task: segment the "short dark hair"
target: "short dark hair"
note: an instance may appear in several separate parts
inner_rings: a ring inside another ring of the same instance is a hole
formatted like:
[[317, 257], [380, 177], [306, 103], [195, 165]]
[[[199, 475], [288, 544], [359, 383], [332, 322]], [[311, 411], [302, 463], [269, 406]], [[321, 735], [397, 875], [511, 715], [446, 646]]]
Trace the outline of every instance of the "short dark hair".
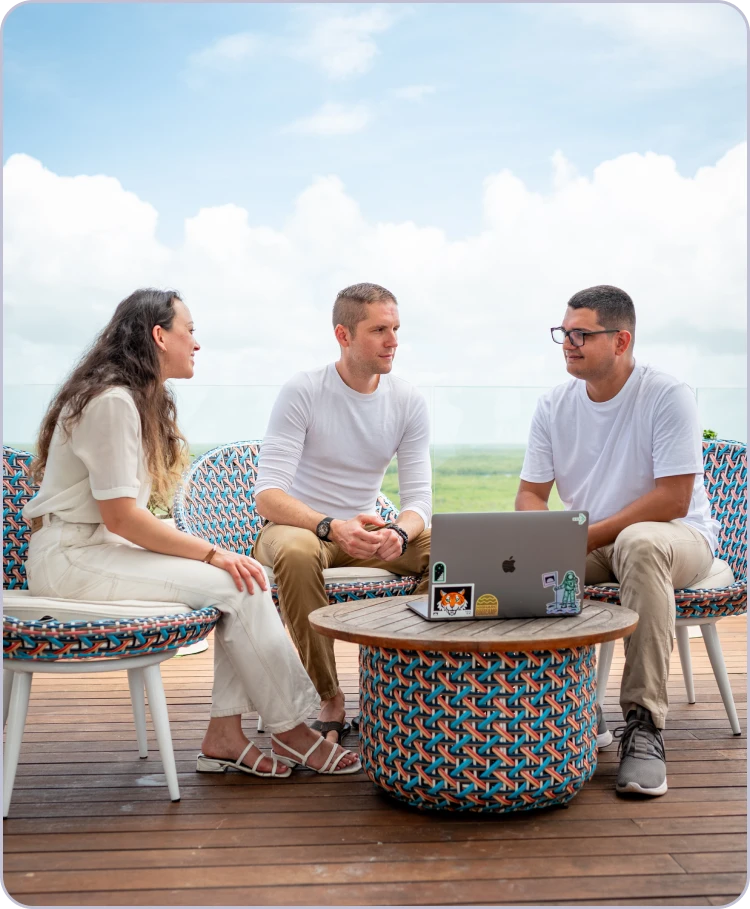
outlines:
[[366, 305], [374, 303], [391, 302], [398, 305], [395, 296], [385, 288], [379, 285], [371, 283], [361, 283], [344, 288], [338, 293], [334, 304], [332, 320], [334, 329], [340, 323], [354, 335], [358, 323], [366, 318]]
[[617, 287], [609, 285], [596, 285], [580, 291], [573, 295], [566, 305], [573, 309], [588, 308], [595, 312], [599, 322], [604, 328], [611, 329], [628, 330], [634, 338], [636, 322], [634, 305], [630, 296], [624, 291]]

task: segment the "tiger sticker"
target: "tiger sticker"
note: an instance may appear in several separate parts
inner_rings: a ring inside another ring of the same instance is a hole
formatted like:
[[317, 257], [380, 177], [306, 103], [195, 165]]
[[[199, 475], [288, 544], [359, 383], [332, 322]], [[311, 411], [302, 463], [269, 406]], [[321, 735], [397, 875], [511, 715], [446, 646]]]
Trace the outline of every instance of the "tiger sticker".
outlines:
[[434, 586], [432, 592], [432, 616], [447, 619], [473, 617], [474, 589], [474, 584], [457, 584], [448, 586], [444, 585]]

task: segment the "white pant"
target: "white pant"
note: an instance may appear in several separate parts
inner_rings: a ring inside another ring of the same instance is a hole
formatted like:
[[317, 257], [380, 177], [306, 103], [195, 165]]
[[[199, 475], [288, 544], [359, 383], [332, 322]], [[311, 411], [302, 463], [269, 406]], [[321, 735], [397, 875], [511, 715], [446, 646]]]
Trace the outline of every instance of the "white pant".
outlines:
[[[270, 732], [288, 732], [320, 707], [318, 696], [279, 618], [269, 591], [239, 592], [227, 571], [199, 561], [154, 553], [134, 545], [110, 533], [103, 524], [71, 524], [52, 516], [45, 518], [45, 525], [31, 536], [26, 567], [30, 594], [78, 600], [111, 601], [131, 599], [182, 603], [194, 609], [214, 605], [223, 613], [216, 627], [214, 641], [214, 677], [211, 717], [222, 717], [259, 710]], [[113, 604], [111, 617], [125, 617], [124, 611]]]

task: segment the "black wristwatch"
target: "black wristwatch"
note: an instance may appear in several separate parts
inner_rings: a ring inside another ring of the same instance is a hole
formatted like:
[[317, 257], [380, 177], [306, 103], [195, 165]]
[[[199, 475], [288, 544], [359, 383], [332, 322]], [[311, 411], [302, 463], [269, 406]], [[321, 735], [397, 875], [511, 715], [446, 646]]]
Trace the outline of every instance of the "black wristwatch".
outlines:
[[335, 519], [331, 517], [325, 517], [316, 525], [316, 534], [319, 539], [325, 541], [330, 541], [331, 522]]
[[396, 523], [386, 523], [386, 528], [394, 530], [401, 538], [402, 542], [401, 555], [403, 555], [407, 549], [409, 538], [408, 533]]

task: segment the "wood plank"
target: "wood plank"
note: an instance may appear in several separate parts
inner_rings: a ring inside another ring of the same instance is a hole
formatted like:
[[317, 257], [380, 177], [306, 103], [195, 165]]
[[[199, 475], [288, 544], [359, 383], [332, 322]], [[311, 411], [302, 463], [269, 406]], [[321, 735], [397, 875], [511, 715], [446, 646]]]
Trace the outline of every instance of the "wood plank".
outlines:
[[682, 868], [689, 873], [718, 872], [747, 872], [748, 866], [748, 858], [747, 853], [733, 851], [728, 852], [704, 853], [703, 852], [685, 853], [673, 856]]
[[[328, 885], [289, 885], [272, 887], [216, 888], [139, 891], [140, 905], [412, 905], [465, 905], [467, 881]], [[626, 898], [719, 894], [732, 898], [742, 892], [746, 881], [743, 874], [724, 874], [666, 875], [624, 875], [617, 877], [536, 878], [531, 880], [515, 880], [500, 877], [490, 881], [471, 881], [471, 894], [477, 904], [516, 905], [522, 901], [536, 903], [542, 900], [555, 900], [560, 904], [576, 898]], [[22, 902], [32, 905], [128, 905], [133, 891], [106, 890], [81, 893], [26, 893]]]
[[[680, 865], [682, 854], [705, 856], [708, 864], [713, 853], [736, 853], [746, 859], [747, 837], [743, 835], [704, 835], [682, 834], [669, 835], [567, 839], [555, 836], [546, 838], [438, 841], [425, 829], [426, 840], [418, 842], [350, 844], [219, 848], [104, 851], [34, 852], [5, 855], [4, 872], [87, 870], [200, 867], [219, 867], [227, 865], [306, 864], [345, 862], [361, 862], [369, 864], [380, 862], [448, 861], [487, 858], [501, 859], [596, 855], [638, 856], [646, 854], [670, 854]], [[738, 870], [707, 867], [701, 870]]]
[[[215, 826], [209, 830], [173, 831], [168, 828], [155, 832], [79, 833], [74, 839], [65, 834], [36, 833], [23, 836], [8, 836], [5, 841], [5, 854], [23, 854], [27, 852], [96, 851], [132, 850], [139, 852], [166, 849], [198, 849], [213, 848], [310, 846], [366, 844], [373, 849], [382, 843], [466, 842], [508, 840], [522, 841], [591, 836], [618, 841], [624, 839], [685, 832], [684, 819], [661, 819], [650, 826], [627, 819], [607, 821], [568, 819], [563, 827], [539, 823], [537, 818], [521, 818], [516, 822], [502, 823], [505, 819], [489, 824], [456, 826], [449, 821], [426, 823], [422, 827], [406, 828], [391, 824], [367, 828], [301, 828], [290, 831], [284, 828], [253, 830], [236, 830]], [[745, 835], [746, 821], [743, 815], [726, 817], [691, 818], [690, 831], [708, 833], [726, 832]]]
[[[17, 897], [26, 893], [57, 892], [74, 888], [79, 892], [129, 889], [135, 892], [140, 890], [242, 887], [275, 887], [283, 885], [322, 885], [419, 882], [478, 881], [494, 880], [498, 873], [497, 859], [454, 859], [449, 862], [428, 861], [384, 863], [272, 864], [143, 869], [135, 876], [127, 870], [49, 871], [44, 870], [22, 873], [4, 872], [5, 887]], [[574, 858], [549, 856], [544, 860], [546, 878], [589, 876], [632, 876], [632, 868], [618, 856], [599, 856], [579, 855]], [[639, 875], [685, 874], [684, 869], [667, 854], [642, 854], [638, 860]], [[504, 858], [501, 873], [505, 880], [531, 877], [539, 865], [534, 859]]]
[[[630, 610], [585, 600], [580, 615], [558, 618], [515, 620], [500, 623], [478, 620], [447, 622], [412, 623], [408, 604], [415, 596], [389, 598], [385, 609], [375, 600], [376, 608], [370, 609], [352, 603], [336, 604], [314, 611], [309, 618], [311, 624], [320, 633], [346, 641], [360, 643], [366, 646], [458, 652], [489, 652], [543, 650], [587, 646], [629, 635], [637, 625], [637, 615]], [[397, 616], [409, 619], [401, 628], [395, 620]]]
[[[119, 816], [45, 817], [43, 823], [46, 832], [81, 835], [84, 831], [97, 833], [139, 831], [144, 832], [163, 829], [187, 831], [212, 828], [219, 825], [225, 830], [282, 828], [297, 831], [304, 827], [321, 828], [321, 819], [318, 812], [245, 812], [235, 815], [223, 813], [188, 814], [180, 811], [180, 805], [175, 805], [173, 809], [151, 816], [129, 811]], [[734, 800], [705, 802], [667, 802], [663, 800], [648, 802], [639, 809], [640, 817], [692, 818], [699, 816], [744, 816], [746, 812], [746, 798]], [[329, 828], [385, 823], [393, 818], [393, 808], [387, 805], [380, 809], [326, 812], [325, 825]], [[604, 801], [577, 807], [576, 817], [580, 819], [620, 819], [629, 817], [633, 810], [624, 799], [616, 802]], [[35, 833], [39, 827], [39, 821], [33, 818], [18, 820], [11, 818], [5, 821], [6, 835]], [[420, 816], [403, 810], [399, 815], [399, 825], [404, 826], [420, 826], [423, 822]], [[169, 823], [165, 826], [165, 817], [169, 817]]]
[[[212, 816], [248, 815], [248, 823], [266, 823], [272, 815], [280, 823], [293, 823], [281, 820], [291, 813], [302, 824], [311, 825], [317, 815], [327, 823], [347, 823], [350, 816], [371, 811], [377, 793], [368, 785], [355, 795], [338, 797], [334, 792], [320, 797], [319, 790], [302, 799], [291, 794], [286, 797], [274, 795], [256, 799], [251, 796], [256, 787], [226, 790], [212, 798], [190, 799], [183, 793], [180, 805], [176, 806], [172, 814], [175, 823], [189, 811], [192, 823], [204, 816], [207, 824]], [[111, 817], [127, 813], [128, 818], [162, 817], [165, 809], [153, 796], [149, 799], [131, 799], [129, 791], [120, 789], [109, 801], [90, 801], [85, 797], [80, 804], [66, 805], [51, 801], [27, 804], [24, 809], [25, 819], [49, 818], [90, 819]], [[670, 804], [675, 812], [690, 812], [690, 803], [695, 803], [695, 795], [701, 795], [718, 803], [740, 803], [745, 797], [745, 789], [717, 788], [700, 791], [688, 788], [670, 790]], [[610, 784], [595, 790], [590, 783], [585, 797], [576, 807], [576, 817], [591, 810], [603, 813], [622, 803], [614, 800]], [[399, 810], [385, 805], [384, 810]], [[333, 814], [341, 814], [341, 819], [333, 818]], [[189, 810], [182, 806], [189, 804]]]

